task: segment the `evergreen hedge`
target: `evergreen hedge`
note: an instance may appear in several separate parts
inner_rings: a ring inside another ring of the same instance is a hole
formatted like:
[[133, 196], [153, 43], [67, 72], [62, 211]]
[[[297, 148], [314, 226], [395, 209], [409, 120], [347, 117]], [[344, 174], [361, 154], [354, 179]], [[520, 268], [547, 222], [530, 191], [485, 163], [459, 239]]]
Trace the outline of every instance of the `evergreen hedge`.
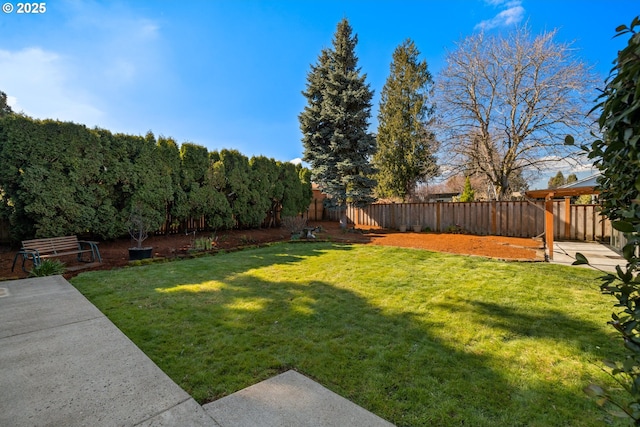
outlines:
[[156, 137], [150, 132], [144, 136], [117, 134], [100, 128], [91, 129], [79, 124], [49, 120], [38, 120], [19, 114], [8, 114], [0, 118], [0, 217], [10, 221], [12, 240], [69, 235], [91, 235], [105, 239], [126, 236], [129, 214], [133, 205], [142, 210], [156, 231], [168, 220], [179, 223], [191, 217], [205, 217], [210, 229], [220, 229], [258, 227], [279, 208], [287, 215], [295, 215], [307, 209], [311, 199], [311, 187], [307, 170], [293, 164], [280, 162], [260, 156], [249, 159], [234, 149], [211, 153], [204, 147], [189, 143], [179, 146], [172, 138]]

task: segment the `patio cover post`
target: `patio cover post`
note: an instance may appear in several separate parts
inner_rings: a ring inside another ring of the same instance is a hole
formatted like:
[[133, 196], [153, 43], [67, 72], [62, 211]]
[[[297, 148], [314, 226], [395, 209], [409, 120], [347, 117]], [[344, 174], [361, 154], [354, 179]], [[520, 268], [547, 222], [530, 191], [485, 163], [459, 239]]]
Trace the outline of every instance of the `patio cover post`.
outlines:
[[[595, 187], [597, 175], [595, 175], [586, 179], [575, 182], [566, 186], [553, 189], [531, 190], [525, 192], [526, 197], [545, 200], [545, 241], [549, 251], [549, 260], [553, 260], [554, 215], [553, 208], [553, 201], [554, 197], [565, 197], [565, 211], [566, 218], [564, 231], [565, 237], [570, 236], [571, 227], [570, 208], [570, 201], [567, 197], [577, 196], [585, 194], [599, 194]], [[559, 235], [562, 236], [562, 229], [559, 229]]]
[[568, 240], [570, 239], [571, 225], [571, 197], [569, 196], [565, 196], [565, 204], [564, 202], [565, 210], [565, 220], [564, 235], [564, 239]]
[[549, 192], [545, 198], [545, 237], [546, 243], [549, 253], [549, 260], [553, 260], [553, 243], [554, 223], [553, 204], [554, 192]]

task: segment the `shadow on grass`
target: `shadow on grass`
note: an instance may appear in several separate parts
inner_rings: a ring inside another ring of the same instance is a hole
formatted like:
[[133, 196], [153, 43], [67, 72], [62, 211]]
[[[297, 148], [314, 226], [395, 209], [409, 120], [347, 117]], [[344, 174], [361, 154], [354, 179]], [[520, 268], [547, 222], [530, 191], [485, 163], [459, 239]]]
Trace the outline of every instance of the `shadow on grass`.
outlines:
[[[534, 383], [525, 378], [517, 385], [491, 356], [459, 350], [436, 336], [430, 325], [411, 314], [390, 314], [355, 292], [324, 281], [302, 276], [299, 281], [283, 280], [265, 280], [247, 273], [254, 269], [291, 265], [308, 258], [321, 256], [328, 251], [348, 251], [350, 246], [325, 244], [312, 247], [284, 246], [189, 261], [188, 284], [179, 265], [164, 264], [136, 271], [137, 281], [128, 292], [112, 282], [97, 284], [90, 274], [74, 279], [74, 284], [172, 378], [201, 403], [217, 399], [289, 369], [296, 369], [334, 391], [399, 426], [436, 425], [440, 426], [457, 425], [492, 426], [499, 425], [599, 425], [597, 408], [583, 394], [548, 382]], [[504, 308], [478, 302], [474, 307], [488, 316], [489, 321], [506, 327], [513, 316], [521, 316]], [[190, 286], [199, 284], [198, 280], [216, 281], [217, 285], [195, 291]], [[146, 274], [162, 276], [162, 282], [142, 283]]]
[[563, 345], [570, 345], [594, 360], [598, 360], [607, 356], [600, 349], [612, 341], [612, 336], [602, 332], [602, 326], [588, 321], [580, 320], [572, 317], [566, 313], [553, 309], [541, 310], [537, 308], [532, 308], [526, 312], [521, 309], [484, 301], [466, 301], [466, 304], [439, 304], [440, 307], [451, 310], [466, 311], [473, 316], [474, 322], [505, 331], [500, 338], [505, 342], [523, 338], [541, 338], [554, 340]]

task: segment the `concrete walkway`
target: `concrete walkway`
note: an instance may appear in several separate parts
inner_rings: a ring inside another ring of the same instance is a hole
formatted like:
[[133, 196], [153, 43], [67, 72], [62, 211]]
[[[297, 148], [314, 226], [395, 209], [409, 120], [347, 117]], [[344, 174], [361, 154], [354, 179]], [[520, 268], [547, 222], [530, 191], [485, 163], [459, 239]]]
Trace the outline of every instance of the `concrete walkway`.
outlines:
[[202, 407], [165, 374], [94, 306], [61, 276], [0, 282], [0, 426], [210, 426], [214, 427], [275, 426], [393, 426], [391, 424], [294, 371], [290, 371]]
[[[575, 254], [579, 252], [584, 255], [594, 267], [600, 270], [608, 272], [615, 272], [615, 266], [620, 265], [623, 269], [627, 262], [623, 257], [606, 245], [594, 242], [555, 241], [554, 244], [553, 258], [550, 262], [557, 264], [570, 265], [576, 260]], [[583, 265], [575, 267], [586, 268], [593, 268], [588, 266]]]

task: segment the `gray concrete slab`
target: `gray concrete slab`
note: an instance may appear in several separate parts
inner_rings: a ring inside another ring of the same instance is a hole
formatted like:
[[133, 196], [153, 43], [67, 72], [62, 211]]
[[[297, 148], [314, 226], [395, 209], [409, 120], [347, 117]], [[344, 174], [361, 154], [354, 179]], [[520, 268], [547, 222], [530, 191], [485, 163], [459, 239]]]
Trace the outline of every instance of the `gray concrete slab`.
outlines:
[[202, 407], [164, 373], [91, 303], [61, 276], [0, 282], [0, 426], [125, 426], [148, 427], [188, 426], [217, 427], [260, 426], [268, 427], [355, 426], [387, 427], [391, 424], [294, 371], [289, 371]]
[[201, 407], [165, 374], [117, 328], [74, 288], [60, 276], [0, 283], [4, 296], [0, 298], [0, 425], [5, 426], [169, 426], [218, 426]]
[[0, 300], [2, 310], [0, 310], [0, 338], [17, 335], [82, 321], [98, 318], [105, 317], [97, 308], [90, 303], [72, 286], [62, 276], [52, 276], [45, 278], [33, 278], [14, 281], [0, 282], [0, 289], [5, 288], [8, 295]]
[[394, 425], [340, 396], [308, 378], [294, 371], [286, 372], [211, 403], [204, 405], [205, 410], [223, 427], [347, 427], [352, 426], [389, 427]]
[[[191, 426], [211, 426], [212, 419], [195, 400], [190, 399], [174, 407], [161, 413], [154, 417], [136, 425], [136, 427], [150, 427]], [[214, 427], [220, 425], [213, 420]]]
[[585, 266], [575, 266], [581, 268], [594, 268], [607, 272], [615, 272], [615, 266], [619, 265], [624, 268], [626, 261], [623, 257], [613, 250], [607, 245], [595, 242], [556, 241], [554, 243], [553, 260], [549, 261], [556, 264], [571, 265], [575, 260], [578, 252], [585, 256], [593, 267]]

